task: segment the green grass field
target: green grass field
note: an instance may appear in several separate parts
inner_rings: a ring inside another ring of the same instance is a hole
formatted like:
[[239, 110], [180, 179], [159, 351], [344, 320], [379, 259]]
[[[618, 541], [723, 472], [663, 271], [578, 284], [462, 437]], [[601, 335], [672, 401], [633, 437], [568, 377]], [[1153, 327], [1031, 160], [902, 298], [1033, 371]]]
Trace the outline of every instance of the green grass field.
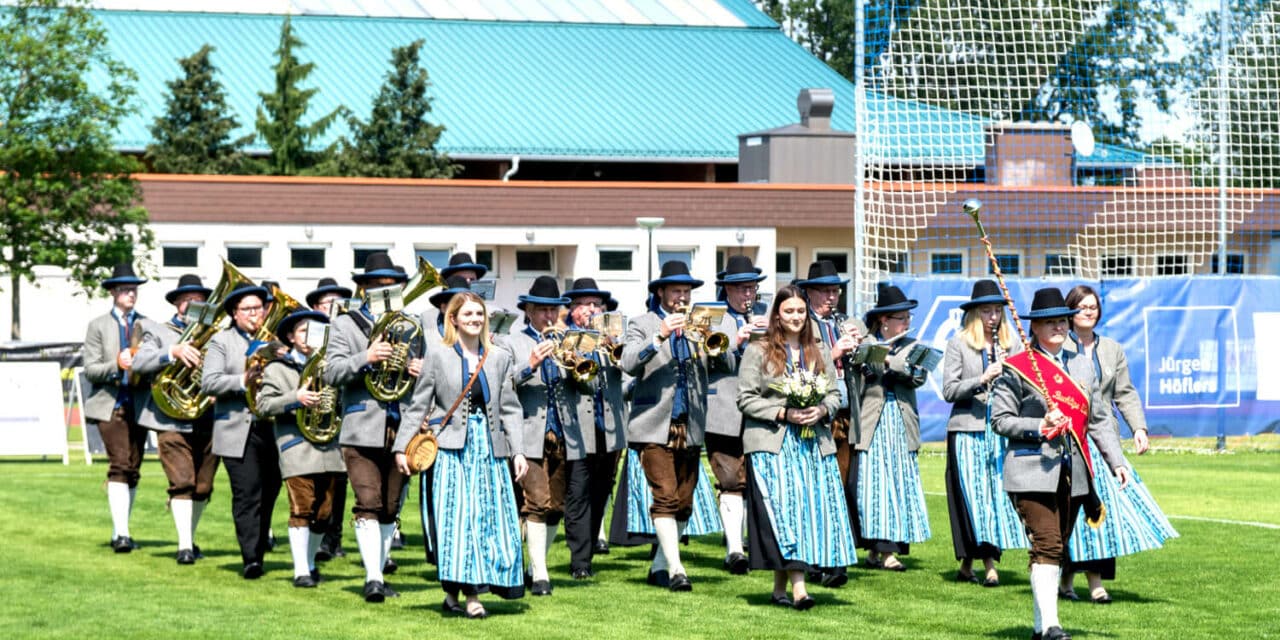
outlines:
[[[107, 546], [110, 528], [104, 490], [105, 460], [86, 468], [73, 453], [73, 465], [24, 460], [0, 462], [0, 626], [6, 638], [112, 638], [233, 637], [300, 638], [517, 637], [544, 638], [764, 638], [814, 636], [881, 638], [1029, 638], [1031, 614], [1025, 552], [1010, 552], [1002, 565], [1002, 586], [994, 590], [956, 582], [943, 490], [944, 455], [933, 445], [921, 454], [934, 540], [914, 546], [904, 574], [852, 569], [850, 584], [839, 590], [810, 587], [820, 606], [806, 613], [767, 607], [771, 573], [731, 576], [721, 570], [719, 538], [696, 540], [681, 552], [695, 586], [692, 594], [674, 594], [644, 585], [646, 549], [617, 549], [597, 561], [597, 578], [577, 584], [567, 577], [568, 551], [560, 544], [551, 558], [555, 595], [507, 602], [486, 596], [490, 619], [475, 621], [443, 616], [434, 571], [422, 561], [415, 490], [403, 514], [410, 546], [393, 554], [402, 568], [389, 581], [404, 597], [369, 606], [359, 598], [363, 577], [352, 535], [346, 536], [347, 557], [321, 566], [327, 580], [316, 590], [292, 589], [290, 555], [283, 545], [267, 557], [267, 576], [256, 582], [242, 581], [230, 516], [229, 493], [224, 472], [196, 539], [208, 557], [194, 566], [177, 566], [172, 521], [165, 508], [164, 477], [157, 460], [147, 460], [131, 530], [142, 546], [132, 554], [116, 555]], [[1116, 604], [1062, 603], [1061, 619], [1076, 638], [1199, 638], [1280, 637], [1280, 461], [1277, 439], [1234, 440], [1228, 454], [1196, 453], [1212, 447], [1212, 441], [1162, 441], [1156, 450], [1132, 460], [1181, 534], [1162, 550], [1119, 559], [1118, 581], [1108, 584]], [[283, 540], [287, 507], [283, 494], [276, 512], [276, 530]], [[1268, 525], [1231, 524], [1202, 519], [1230, 520]]]

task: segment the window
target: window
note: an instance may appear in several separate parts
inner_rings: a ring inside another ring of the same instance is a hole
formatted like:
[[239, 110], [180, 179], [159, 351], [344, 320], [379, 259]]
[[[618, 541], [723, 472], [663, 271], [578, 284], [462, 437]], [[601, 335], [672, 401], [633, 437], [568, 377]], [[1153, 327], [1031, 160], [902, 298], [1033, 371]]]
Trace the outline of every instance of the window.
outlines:
[[1129, 256], [1103, 256], [1101, 262], [1101, 276], [1106, 277], [1129, 276], [1133, 274], [1133, 259]]
[[[1000, 268], [1002, 273], [1006, 275], [1018, 275], [1020, 272], [1020, 260], [1021, 256], [1017, 254], [995, 254], [996, 261]], [[988, 273], [994, 273], [989, 260], [987, 266]]]
[[794, 249], [783, 249], [779, 248], [775, 255], [775, 266], [774, 271], [780, 285], [794, 279], [796, 273]]
[[908, 262], [906, 252], [880, 252], [876, 257], [876, 262], [877, 270], [889, 273], [906, 273]]
[[943, 274], [958, 275], [963, 274], [963, 258], [962, 254], [956, 253], [934, 253], [930, 255], [931, 265], [931, 273], [936, 274]]
[[1077, 271], [1077, 260], [1076, 256], [1061, 254], [1046, 254], [1045, 276], [1066, 275], [1075, 275]]
[[693, 250], [665, 249], [660, 248], [657, 253], [658, 259], [656, 266], [660, 269], [660, 266], [670, 261], [677, 261], [684, 262], [692, 272]]
[[824, 251], [820, 250], [815, 252], [815, 261], [829, 260], [834, 264], [836, 271], [846, 277], [850, 272], [850, 261], [851, 263], [850, 253], [846, 251]]
[[164, 267], [172, 267], [193, 268], [198, 267], [198, 246], [177, 246], [167, 245], [162, 247], [162, 263]]
[[727, 259], [727, 252], [723, 249], [716, 249], [716, 272], [724, 271]]
[[476, 263], [487, 267], [489, 274], [496, 274], [496, 263], [494, 257], [494, 249], [477, 249], [474, 256]]
[[[1228, 253], [1226, 261], [1226, 274], [1244, 274], [1245, 260], [1243, 254], [1234, 254]], [[1222, 273], [1219, 268], [1219, 259], [1220, 257], [1218, 253], [1211, 254], [1211, 273]]]
[[298, 269], [321, 269], [325, 268], [326, 250], [322, 248], [292, 247], [291, 250], [291, 268]]
[[363, 269], [368, 258], [372, 254], [380, 252], [389, 252], [390, 247], [353, 247], [353, 267], [357, 269]]
[[628, 272], [632, 270], [634, 251], [630, 249], [598, 249], [598, 271]]
[[552, 250], [542, 249], [516, 249], [516, 269], [518, 273], [554, 273], [554, 258]]
[[416, 248], [414, 262], [416, 266], [417, 257], [421, 257], [428, 261], [434, 267], [441, 269], [447, 266], [452, 253], [450, 249]]
[[262, 265], [262, 254], [263, 248], [259, 246], [227, 246], [227, 260], [237, 267], [246, 268], [260, 268]]
[[1184, 275], [1189, 272], [1188, 265], [1188, 257], [1185, 255], [1162, 255], [1156, 257], [1156, 275], [1163, 276]]

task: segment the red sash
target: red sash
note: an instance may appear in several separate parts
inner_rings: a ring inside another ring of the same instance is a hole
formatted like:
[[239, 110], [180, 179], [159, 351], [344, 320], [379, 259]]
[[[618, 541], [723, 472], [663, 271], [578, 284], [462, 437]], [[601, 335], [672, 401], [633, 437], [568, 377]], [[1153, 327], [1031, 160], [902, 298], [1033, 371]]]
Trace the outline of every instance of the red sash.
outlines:
[[[1046, 392], [1056, 406], [1070, 421], [1070, 432], [1082, 452], [1091, 479], [1094, 471], [1086, 434], [1090, 415], [1090, 403], [1089, 396], [1069, 374], [1057, 365], [1056, 361], [1035, 349], [1025, 350], [1007, 358], [1003, 362], [1008, 366], [1033, 388], [1042, 393]], [[1030, 359], [1033, 353], [1042, 376], [1045, 389], [1041, 388]]]

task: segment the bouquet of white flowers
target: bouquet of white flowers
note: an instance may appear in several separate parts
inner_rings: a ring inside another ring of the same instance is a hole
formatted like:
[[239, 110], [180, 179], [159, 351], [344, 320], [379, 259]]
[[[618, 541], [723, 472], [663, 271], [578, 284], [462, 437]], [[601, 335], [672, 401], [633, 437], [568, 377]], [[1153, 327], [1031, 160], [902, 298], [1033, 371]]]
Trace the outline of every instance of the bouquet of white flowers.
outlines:
[[[788, 408], [806, 408], [819, 405], [831, 388], [831, 379], [824, 373], [817, 373], [804, 369], [797, 369], [790, 372], [781, 380], [770, 385], [771, 388], [786, 395]], [[805, 425], [801, 427], [800, 437], [812, 438], [814, 433], [811, 425]]]

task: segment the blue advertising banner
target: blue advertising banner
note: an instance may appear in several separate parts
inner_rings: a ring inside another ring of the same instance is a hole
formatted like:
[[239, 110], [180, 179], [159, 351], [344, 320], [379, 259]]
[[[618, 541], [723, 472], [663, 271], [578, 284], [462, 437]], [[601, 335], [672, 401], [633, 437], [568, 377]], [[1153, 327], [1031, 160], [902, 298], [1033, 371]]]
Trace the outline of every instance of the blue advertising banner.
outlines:
[[[1107, 281], [1088, 283], [1101, 293], [1102, 318], [1097, 332], [1122, 343], [1133, 383], [1143, 399], [1148, 425], [1153, 435], [1199, 436], [1255, 434], [1280, 430], [1280, 279], [1272, 277], [1210, 277]], [[973, 280], [897, 278], [892, 282], [921, 304], [915, 311], [912, 335], [941, 350], [960, 327], [963, 314], [957, 305], [969, 298]], [[940, 366], [917, 395], [921, 419], [922, 438], [931, 441], [945, 440], [945, 425], [952, 406], [941, 399]], [[1066, 293], [1078, 279], [1011, 279], [1006, 282], [1020, 312], [1026, 312], [1035, 290], [1055, 285]]]

